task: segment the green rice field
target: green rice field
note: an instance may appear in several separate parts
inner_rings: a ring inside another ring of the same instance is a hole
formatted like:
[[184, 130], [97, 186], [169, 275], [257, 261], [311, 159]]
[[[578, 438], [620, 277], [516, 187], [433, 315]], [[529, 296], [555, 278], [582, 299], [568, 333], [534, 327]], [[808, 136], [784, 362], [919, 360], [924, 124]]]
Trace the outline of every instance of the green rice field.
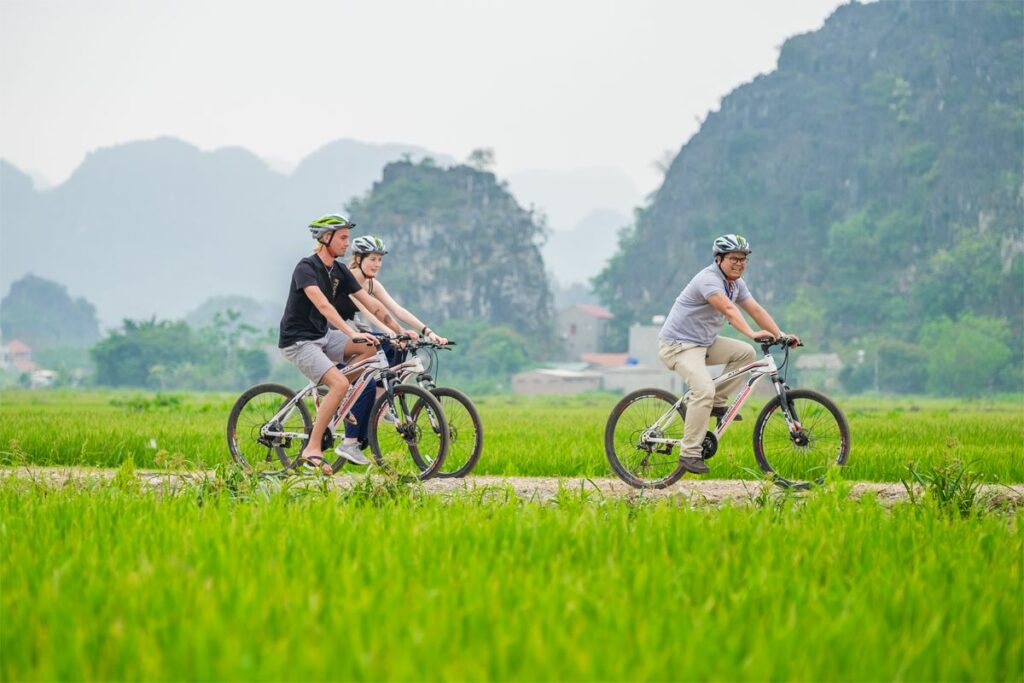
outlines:
[[[5, 392], [0, 398], [0, 532], [0, 680], [235, 680], [654, 681], [669, 680], [1024, 681], [1024, 509], [1011, 501], [975, 500], [949, 481], [902, 502], [849, 498], [849, 479], [906, 479], [908, 462], [927, 477], [953, 461], [967, 462], [980, 481], [1024, 482], [1022, 406], [1017, 398], [968, 403], [934, 400], [840, 399], [854, 434], [850, 465], [824, 487], [799, 495], [764, 484], [747, 505], [692, 503], [683, 497], [619, 499], [568, 486], [549, 501], [520, 500], [510, 488], [441, 495], [379, 477], [358, 479], [351, 490], [323, 486], [321, 478], [256, 479], [227, 466], [224, 424], [233, 395], [163, 395], [117, 392]], [[564, 399], [489, 397], [477, 401], [487, 433], [480, 473], [559, 476], [611, 476], [600, 445], [604, 420], [617, 397], [597, 394]], [[749, 438], [757, 407], [727, 435], [711, 477], [756, 477]], [[140, 486], [133, 467], [217, 468], [173, 494]], [[63, 484], [23, 474], [26, 464], [118, 466], [112, 480], [85, 479]]]
[[[148, 394], [98, 391], [0, 392], [0, 456], [4, 461], [45, 465], [88, 465], [115, 467], [130, 458], [139, 468], [186, 464], [197, 467], [211, 467], [229, 460], [225, 432], [226, 418], [236, 396], [217, 394]], [[853, 448], [843, 475], [850, 480], [897, 481], [906, 476], [907, 463], [926, 466], [954, 459], [970, 464], [990, 482], [1024, 482], [1024, 396], [998, 400], [960, 401], [916, 398], [907, 399], [837, 398], [850, 423]], [[485, 428], [485, 450], [475, 473], [493, 475], [591, 477], [613, 476], [603, 451], [603, 431], [607, 416], [618, 397], [607, 393], [566, 397], [484, 397], [475, 400]], [[710, 478], [746, 479], [759, 477], [751, 446], [753, 425], [761, 406], [752, 400], [743, 410], [744, 420], [731, 425], [711, 466]]]
[[835, 490], [761, 506], [693, 509], [679, 503], [633, 504], [566, 493], [550, 504], [416, 495], [401, 488], [336, 492], [273, 490], [245, 496], [201, 487], [171, 499], [136, 491], [131, 477], [92, 487], [45, 489], [20, 479], [0, 482], [3, 593], [2, 679], [12, 680], [1021, 680], [1022, 511], [961, 516], [924, 505], [902, 504], [888, 510], [871, 499], [855, 502]]

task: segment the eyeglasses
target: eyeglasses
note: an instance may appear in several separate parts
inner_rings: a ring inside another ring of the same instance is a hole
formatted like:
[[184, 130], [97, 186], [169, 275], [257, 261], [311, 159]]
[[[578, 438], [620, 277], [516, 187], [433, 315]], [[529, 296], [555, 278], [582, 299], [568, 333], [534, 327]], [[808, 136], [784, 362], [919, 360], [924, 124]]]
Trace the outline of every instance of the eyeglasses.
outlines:
[[749, 260], [749, 256], [736, 257], [738, 256], [727, 256], [726, 259], [728, 261], [735, 264], [745, 264]]

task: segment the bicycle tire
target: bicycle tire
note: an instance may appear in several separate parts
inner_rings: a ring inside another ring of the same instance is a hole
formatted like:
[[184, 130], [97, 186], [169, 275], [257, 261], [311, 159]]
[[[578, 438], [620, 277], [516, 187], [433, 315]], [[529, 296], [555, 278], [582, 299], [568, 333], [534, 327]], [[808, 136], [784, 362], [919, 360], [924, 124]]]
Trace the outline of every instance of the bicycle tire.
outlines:
[[[368, 430], [368, 441], [376, 464], [386, 471], [397, 474], [401, 477], [413, 477], [424, 480], [434, 476], [445, 460], [449, 446], [449, 434], [442, 407], [436, 398], [427, 390], [411, 385], [399, 384], [394, 387], [394, 402], [390, 400], [387, 392], [378, 397], [372, 408]], [[385, 414], [394, 407], [395, 423], [385, 421]]]
[[[677, 398], [667, 391], [654, 388], [636, 390], [622, 398], [611, 411], [606, 425], [604, 438], [605, 452], [613, 470], [623, 481], [637, 488], [665, 488], [677, 482], [687, 471], [681, 465], [677, 446], [644, 445], [640, 440], [641, 434], [676, 403]], [[678, 410], [680, 421], [677, 426], [673, 420], [670, 430], [661, 432], [661, 438], [682, 439], [685, 420], [685, 405], [680, 405]]]
[[845, 416], [832, 400], [818, 392], [806, 389], [795, 389], [786, 392], [788, 402], [801, 424], [806, 444], [796, 443], [781, 411], [781, 397], [775, 396], [763, 408], [754, 426], [753, 447], [756, 460], [762, 471], [775, 477], [776, 483], [785, 488], [805, 489], [824, 481], [825, 472], [829, 467], [846, 465], [850, 448], [850, 430]]
[[462, 478], [474, 469], [482, 454], [483, 442], [482, 422], [476, 409], [471, 400], [461, 391], [448, 387], [436, 387], [430, 390], [440, 403], [449, 433], [449, 443], [443, 466], [438, 469], [435, 476], [439, 478]]
[[[304, 447], [305, 440], [272, 438], [266, 439], [260, 437], [260, 430], [278, 412], [282, 406], [293, 398], [296, 392], [283, 385], [267, 383], [254, 386], [247, 390], [237, 399], [230, 412], [227, 424], [227, 439], [230, 453], [234, 462], [247, 471], [268, 475], [282, 475], [290, 468]], [[281, 431], [310, 433], [313, 423], [304, 401], [299, 401], [285, 418]], [[276, 464], [272, 456], [277, 456]]]

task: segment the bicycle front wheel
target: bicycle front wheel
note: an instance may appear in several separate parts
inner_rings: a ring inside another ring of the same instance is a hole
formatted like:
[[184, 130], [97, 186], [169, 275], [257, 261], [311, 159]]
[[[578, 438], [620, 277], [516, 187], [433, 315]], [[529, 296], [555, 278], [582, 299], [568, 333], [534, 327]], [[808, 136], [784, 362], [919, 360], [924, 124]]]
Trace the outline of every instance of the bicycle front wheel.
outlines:
[[230, 452], [234, 461], [246, 471], [261, 474], [283, 474], [303, 450], [306, 439], [282, 434], [296, 434], [309, 435], [313, 423], [304, 402], [299, 401], [284, 414], [275, 418], [280, 410], [295, 396], [295, 392], [285, 386], [276, 384], [260, 384], [249, 389], [241, 395], [232, 408], [227, 422], [227, 438]]
[[[651, 388], [635, 391], [625, 396], [613, 409], [607, 421], [605, 432], [605, 445], [606, 455], [615, 473], [628, 484], [638, 488], [664, 488], [678, 481], [685, 472], [680, 463], [678, 445], [655, 442], [651, 439], [681, 440], [684, 432], [685, 405], [675, 408], [676, 398], [670, 392]], [[664, 416], [663, 424], [657, 429], [653, 426]]]
[[442, 407], [436, 398], [426, 390], [410, 385], [396, 385], [393, 399], [386, 393], [379, 397], [372, 408], [368, 433], [368, 441], [377, 465], [383, 469], [404, 478], [426, 479], [434, 475], [443, 464], [449, 447], [449, 433]]
[[777, 396], [769, 401], [762, 410], [754, 427], [753, 447], [758, 466], [766, 473], [774, 475], [778, 484], [784, 487], [806, 489], [813, 483], [821, 484], [829, 467], [846, 464], [850, 448], [850, 432], [848, 423], [841, 410], [826, 396], [812, 390], [798, 389], [785, 392], [790, 414], [798, 423], [797, 431], [791, 431], [781, 407], [781, 399]]
[[466, 395], [456, 389], [445, 387], [437, 387], [430, 391], [440, 403], [449, 432], [449, 447], [443, 466], [437, 470], [436, 476], [440, 478], [458, 478], [466, 476], [476, 465], [482, 453], [483, 441], [482, 423], [473, 403]]

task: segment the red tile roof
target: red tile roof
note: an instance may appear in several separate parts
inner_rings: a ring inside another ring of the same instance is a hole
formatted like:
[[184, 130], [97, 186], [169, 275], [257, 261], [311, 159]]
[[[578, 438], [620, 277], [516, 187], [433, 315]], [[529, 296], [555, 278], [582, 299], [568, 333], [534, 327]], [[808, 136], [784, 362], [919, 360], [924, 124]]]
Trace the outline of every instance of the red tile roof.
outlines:
[[30, 347], [19, 340], [15, 339], [10, 342], [7, 346], [10, 354], [31, 354], [32, 350]]
[[584, 353], [580, 355], [580, 359], [589, 364], [604, 367], [617, 367], [626, 365], [629, 353]]
[[585, 304], [577, 304], [576, 308], [596, 318], [603, 319], [611, 319], [615, 317], [611, 312], [601, 306]]

